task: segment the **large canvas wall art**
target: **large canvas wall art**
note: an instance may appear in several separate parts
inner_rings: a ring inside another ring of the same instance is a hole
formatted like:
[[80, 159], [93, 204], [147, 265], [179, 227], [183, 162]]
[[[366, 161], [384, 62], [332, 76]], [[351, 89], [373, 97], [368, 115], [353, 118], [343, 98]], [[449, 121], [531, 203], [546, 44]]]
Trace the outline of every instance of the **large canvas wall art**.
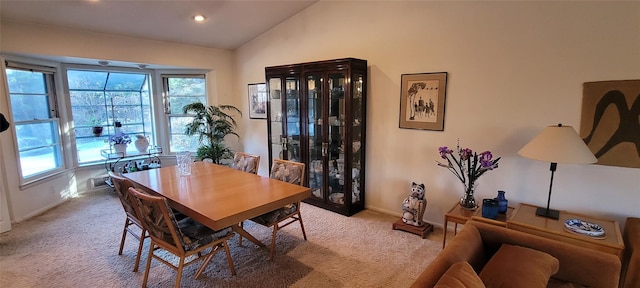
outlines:
[[597, 164], [613, 166], [640, 168], [640, 80], [621, 80], [617, 81], [610, 81], [588, 82], [583, 84], [583, 98], [581, 120], [580, 135], [598, 160]]

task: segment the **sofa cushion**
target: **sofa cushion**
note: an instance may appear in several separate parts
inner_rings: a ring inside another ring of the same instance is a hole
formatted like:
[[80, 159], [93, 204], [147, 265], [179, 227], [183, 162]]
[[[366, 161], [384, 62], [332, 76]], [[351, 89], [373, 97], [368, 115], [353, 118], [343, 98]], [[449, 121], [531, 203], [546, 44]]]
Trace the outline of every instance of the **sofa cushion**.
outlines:
[[555, 279], [553, 278], [554, 277], [550, 278], [548, 283], [547, 288], [590, 288], [589, 286], [585, 286], [575, 283], [569, 283]]
[[550, 277], [558, 271], [559, 267], [559, 261], [554, 257], [546, 253], [525, 247], [503, 244], [485, 266], [482, 270], [479, 275], [486, 287], [518, 287], [522, 288], [537, 287], [546, 287]]
[[449, 243], [448, 242], [446, 247], [417, 278], [410, 288], [432, 287], [436, 284], [444, 273], [454, 264], [460, 262], [467, 262], [478, 271], [483, 267], [486, 262], [482, 239], [480, 233], [476, 227], [472, 225], [465, 225], [464, 229]]
[[442, 276], [433, 288], [484, 288], [485, 286], [480, 278], [476, 273], [470, 264], [466, 262], [459, 262], [452, 265]]
[[[620, 260], [618, 256], [573, 244], [566, 243], [506, 228], [479, 222], [473, 220], [466, 223], [464, 231], [467, 226], [475, 225], [481, 236], [483, 251], [489, 259], [503, 244], [518, 245], [547, 253], [559, 260], [559, 271], [551, 277], [567, 283], [574, 283], [589, 287], [604, 287], [609, 288], [618, 287], [618, 282], [620, 275]], [[483, 270], [470, 262], [477, 272]], [[466, 261], [462, 259], [455, 262]], [[640, 288], [639, 285], [633, 288]]]

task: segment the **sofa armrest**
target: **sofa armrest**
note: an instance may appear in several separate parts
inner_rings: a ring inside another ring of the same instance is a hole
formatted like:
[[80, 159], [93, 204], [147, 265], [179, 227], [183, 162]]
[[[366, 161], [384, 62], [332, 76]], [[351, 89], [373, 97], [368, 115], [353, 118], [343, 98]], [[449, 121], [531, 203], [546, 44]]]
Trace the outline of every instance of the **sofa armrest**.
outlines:
[[640, 273], [636, 272], [640, 270], [640, 218], [632, 217], [628, 217], [625, 222], [623, 237], [625, 245], [623, 265], [620, 282], [620, 287], [629, 288], [640, 287]]
[[481, 237], [477, 229], [471, 227], [467, 229], [465, 224], [465, 228], [448, 244], [446, 248], [441, 251], [431, 263], [419, 276], [410, 287], [414, 288], [427, 287], [434, 287], [437, 282], [450, 266], [459, 262], [469, 262], [477, 273], [484, 264], [485, 260]]
[[471, 225], [476, 227], [481, 236], [485, 249], [489, 253], [495, 253], [501, 244], [511, 244], [530, 248], [548, 253], [559, 260], [560, 265], [559, 270], [552, 278], [566, 282], [578, 284], [591, 287], [617, 287], [621, 268], [621, 263], [619, 258], [614, 255], [538, 236], [474, 221], [469, 221], [465, 226]]

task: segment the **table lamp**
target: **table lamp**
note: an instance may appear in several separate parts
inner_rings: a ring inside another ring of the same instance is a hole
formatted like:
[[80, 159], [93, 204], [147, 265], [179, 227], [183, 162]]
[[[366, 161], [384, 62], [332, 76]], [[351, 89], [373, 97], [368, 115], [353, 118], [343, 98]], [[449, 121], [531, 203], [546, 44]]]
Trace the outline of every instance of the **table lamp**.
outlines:
[[548, 126], [521, 149], [517, 152], [520, 156], [531, 159], [549, 162], [551, 162], [550, 166], [551, 176], [549, 188], [547, 205], [546, 209], [541, 207], [537, 208], [535, 215], [555, 219], [559, 218], [559, 210], [549, 209], [553, 182], [554, 173], [557, 167], [557, 163], [574, 164], [587, 164], [597, 162], [597, 159], [577, 133], [571, 126], [565, 126], [558, 124], [559, 125]]

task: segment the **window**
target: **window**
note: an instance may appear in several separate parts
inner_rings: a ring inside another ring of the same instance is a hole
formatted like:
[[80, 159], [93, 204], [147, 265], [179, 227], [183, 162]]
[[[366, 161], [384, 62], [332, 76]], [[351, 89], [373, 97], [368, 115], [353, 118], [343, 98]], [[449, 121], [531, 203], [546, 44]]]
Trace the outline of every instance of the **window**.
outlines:
[[50, 175], [64, 168], [60, 131], [59, 119], [57, 114], [54, 81], [55, 69], [47, 67], [34, 66], [8, 62], [6, 72], [9, 92], [10, 108], [16, 136], [18, 151], [18, 163], [22, 184]]
[[169, 133], [169, 152], [184, 151], [196, 151], [199, 146], [198, 140], [196, 136], [191, 137], [184, 135], [185, 126], [193, 120], [193, 116], [183, 113], [183, 107], [188, 104], [198, 102], [206, 104], [206, 88], [204, 75], [162, 75], [165, 100], [165, 112], [167, 116], [167, 120]]
[[[111, 149], [108, 143], [109, 136], [116, 133], [115, 123], [120, 121], [122, 132], [128, 134], [135, 140], [134, 134], [148, 136], [150, 143], [155, 143], [154, 139], [149, 75], [145, 73], [137, 73], [122, 71], [110, 71], [67, 69], [67, 80], [74, 123], [78, 164], [86, 164], [104, 160], [101, 151]], [[94, 126], [104, 127], [102, 134], [94, 134], [93, 130]], [[135, 152], [135, 145], [129, 145], [127, 151]]]

